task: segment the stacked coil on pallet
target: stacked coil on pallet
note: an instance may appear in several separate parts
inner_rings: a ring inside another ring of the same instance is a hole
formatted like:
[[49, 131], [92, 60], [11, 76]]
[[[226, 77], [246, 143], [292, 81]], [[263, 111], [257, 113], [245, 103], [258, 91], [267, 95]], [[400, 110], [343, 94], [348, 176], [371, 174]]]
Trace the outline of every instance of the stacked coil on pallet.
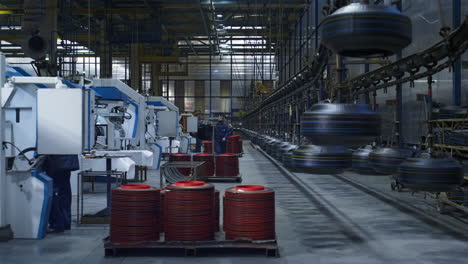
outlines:
[[232, 153], [225, 153], [216, 156], [216, 177], [235, 177], [239, 176], [240, 173], [239, 168], [239, 159], [236, 154]]
[[[169, 162], [178, 161], [186, 161], [190, 162], [192, 158], [190, 154], [184, 153], [171, 153], [169, 157]], [[178, 168], [177, 171], [181, 174], [185, 176], [189, 176], [191, 173], [191, 169], [189, 168]]]
[[215, 159], [213, 154], [207, 153], [198, 153], [193, 156], [193, 161], [201, 161], [205, 162], [205, 171], [204, 175], [199, 173], [198, 176], [203, 177], [211, 177], [213, 176], [215, 171], [214, 172]]
[[135, 243], [140, 242], [155, 241], [159, 240], [160, 224], [160, 190], [144, 184], [129, 184], [118, 187], [112, 190], [110, 216], [110, 241], [114, 243]]
[[227, 145], [226, 149], [228, 153], [242, 154], [242, 141], [240, 136], [238, 135], [232, 135], [227, 138]]
[[215, 188], [214, 199], [214, 221], [213, 219], [214, 225], [214, 231], [219, 233], [220, 229], [220, 191], [216, 189]]
[[213, 153], [213, 142], [211, 141], [205, 141], [201, 142], [203, 143], [203, 153]]
[[240, 185], [226, 190], [223, 202], [224, 207], [223, 220], [223, 226], [227, 240], [239, 239], [262, 240], [275, 240], [275, 203], [274, 192], [272, 189], [257, 185]]
[[164, 205], [165, 221], [164, 227], [166, 241], [206, 241], [214, 239], [214, 217], [215, 212], [214, 203], [214, 186], [201, 181], [180, 181], [166, 187], [165, 190], [165, 207]]
[[163, 188], [160, 192], [160, 205], [159, 216], [160, 220], [159, 231], [164, 234], [166, 218], [165, 217], [165, 200], [166, 192]]

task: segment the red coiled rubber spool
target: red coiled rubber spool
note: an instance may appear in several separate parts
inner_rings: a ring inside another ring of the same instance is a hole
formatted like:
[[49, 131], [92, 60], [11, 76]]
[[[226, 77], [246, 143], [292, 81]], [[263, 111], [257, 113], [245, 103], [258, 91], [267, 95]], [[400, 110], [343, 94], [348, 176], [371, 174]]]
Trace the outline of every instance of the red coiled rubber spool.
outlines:
[[238, 135], [232, 135], [227, 138], [227, 152], [232, 153], [238, 154], [242, 153], [242, 141], [240, 136]]
[[204, 161], [205, 163], [205, 172], [204, 174], [199, 172], [199, 174], [198, 175], [202, 177], [210, 177], [214, 175], [214, 164], [215, 162], [214, 155], [207, 153], [198, 153], [200, 154], [195, 154], [193, 157], [193, 161]]
[[236, 154], [232, 153], [225, 153], [216, 156], [216, 177], [237, 177], [239, 174], [239, 160]]
[[164, 225], [166, 221], [165, 212], [165, 190], [161, 190], [160, 195], [160, 212], [159, 217], [160, 215], [160, 221], [159, 230], [162, 234], [163, 233], [165, 229]]
[[240, 185], [226, 190], [223, 203], [224, 204], [223, 225], [227, 240], [237, 239], [241, 238], [255, 240], [275, 240], [275, 205], [274, 192], [272, 189], [257, 185]]
[[220, 191], [215, 189], [214, 203], [214, 230], [215, 232], [219, 232], [220, 230], [220, 222], [219, 224], [220, 216]]
[[212, 154], [213, 152], [213, 142], [211, 141], [205, 141], [201, 142], [203, 143], [203, 153], [208, 153]]
[[[176, 161], [191, 161], [192, 158], [190, 154], [184, 153], [171, 153], [169, 157], [169, 162]], [[179, 173], [185, 176], [189, 176], [191, 172], [191, 169], [189, 168], [179, 168], [177, 169]]]
[[116, 188], [112, 190], [110, 216], [110, 241], [114, 243], [131, 243], [151, 241], [155, 241], [159, 240], [160, 222], [159, 214], [160, 210], [160, 190], [147, 185], [129, 184]]
[[201, 181], [179, 181], [174, 184], [167, 186], [165, 192], [165, 204], [164, 208], [165, 222], [164, 226], [165, 232], [165, 237], [166, 241], [206, 241], [214, 239], [214, 186]]

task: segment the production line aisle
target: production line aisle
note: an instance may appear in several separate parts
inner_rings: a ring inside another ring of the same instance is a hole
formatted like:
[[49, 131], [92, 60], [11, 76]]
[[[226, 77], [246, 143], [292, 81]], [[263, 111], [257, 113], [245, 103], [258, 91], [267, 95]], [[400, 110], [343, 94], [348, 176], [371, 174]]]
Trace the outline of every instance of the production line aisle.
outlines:
[[[432, 221], [427, 217], [418, 215], [380, 200], [374, 196], [339, 179], [342, 176], [296, 174], [295, 177], [303, 181], [305, 188], [300, 189], [260, 152], [252, 147], [249, 142], [244, 142], [245, 155], [240, 161], [241, 172], [244, 180], [243, 184], [260, 184], [276, 189], [276, 227], [278, 243], [280, 248], [280, 258], [269, 258], [259, 255], [212, 254], [207, 257], [185, 258], [177, 257], [169, 252], [163, 255], [152, 255], [145, 251], [140, 254], [130, 254], [113, 258], [104, 258], [102, 240], [108, 233], [107, 228], [102, 226], [88, 227], [74, 227], [71, 231], [64, 234], [50, 235], [43, 240], [16, 240], [0, 244], [0, 264], [9, 263], [73, 263], [192, 263], [196, 261], [206, 263], [256, 263], [337, 263], [375, 264], [382, 263], [450, 263], [459, 262], [465, 258], [468, 244], [462, 230], [457, 231]], [[158, 186], [157, 171], [151, 171], [149, 184]], [[236, 183], [214, 183], [217, 189], [224, 190]], [[350, 175], [351, 178], [360, 179], [359, 175]]]

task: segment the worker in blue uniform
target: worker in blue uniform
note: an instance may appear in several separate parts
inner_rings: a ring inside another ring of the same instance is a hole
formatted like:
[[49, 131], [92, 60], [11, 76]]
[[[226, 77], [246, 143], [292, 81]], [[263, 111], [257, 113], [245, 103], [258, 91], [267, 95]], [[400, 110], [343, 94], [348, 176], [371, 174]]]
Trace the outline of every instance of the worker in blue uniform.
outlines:
[[52, 206], [49, 218], [49, 233], [60, 233], [71, 229], [71, 210], [72, 196], [70, 180], [71, 172], [79, 169], [79, 163], [77, 155], [52, 155], [47, 157], [44, 168], [48, 176], [53, 179], [53, 189]]
[[200, 153], [201, 151], [202, 144], [202, 140], [201, 137], [203, 132], [201, 128], [201, 121], [203, 120], [203, 116], [199, 115], [199, 114], [196, 110], [193, 114], [194, 117], [198, 117], [197, 129], [197, 133], [192, 133], [192, 137], [195, 137], [196, 141], [196, 145], [195, 152]]
[[218, 154], [225, 153], [226, 151], [226, 140], [229, 135], [229, 131], [230, 131], [228, 124], [224, 121], [224, 116], [220, 115], [216, 124], [215, 125], [215, 152]]

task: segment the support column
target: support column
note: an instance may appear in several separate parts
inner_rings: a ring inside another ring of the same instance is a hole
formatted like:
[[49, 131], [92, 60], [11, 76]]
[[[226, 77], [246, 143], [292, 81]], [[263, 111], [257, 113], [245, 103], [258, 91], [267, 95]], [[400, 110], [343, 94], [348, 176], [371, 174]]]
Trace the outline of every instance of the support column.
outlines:
[[44, 74], [44, 76], [57, 76], [58, 71], [57, 54], [57, 40], [58, 36], [57, 32], [58, 18], [58, 0], [46, 0], [45, 20], [45, 24], [46, 28], [42, 28], [42, 30], [40, 31], [47, 30], [45, 36], [49, 43], [49, 61], [50, 65], [47, 70], [47, 73]]
[[[399, 147], [403, 147], [403, 135], [402, 131], [403, 115], [403, 101], [402, 90], [402, 86], [403, 85], [399, 84], [396, 87], [396, 110], [395, 131], [395, 136], [396, 136], [395, 140]], [[398, 52], [396, 55], [396, 59], [399, 60], [402, 58], [402, 52]], [[398, 10], [402, 11], [402, 4], [400, 0], [397, 5]], [[397, 78], [401, 80], [401, 77]]]
[[[5, 163], [4, 161], [5, 159], [3, 146], [0, 150], [0, 229], [6, 225], [6, 219], [5, 212], [6, 208], [5, 202], [6, 204], [5, 189], [6, 183], [5, 166], [4, 168]], [[0, 52], [0, 89], [2, 89], [5, 82], [5, 76], [6, 66], [5, 55]], [[3, 134], [4, 130], [3, 125], [3, 109], [0, 104], [0, 138], [3, 142], [4, 138]], [[1, 91], [0, 93], [0, 103], [1, 101]]]
[[134, 90], [139, 91], [140, 91], [141, 87], [141, 65], [139, 59], [139, 53], [140, 45], [137, 43], [133, 43], [135, 44], [130, 44], [130, 85]]
[[151, 95], [154, 96], [162, 96], [162, 89], [160, 79], [160, 75], [161, 65], [159, 64], [154, 63], [153, 65], [152, 63], [151, 74]]
[[[453, 67], [453, 89], [452, 98], [453, 104], [458, 106], [461, 105], [461, 96], [462, 65], [460, 57], [459, 59], [458, 59], [454, 62]], [[452, 28], [455, 29], [459, 27], [461, 23], [461, 0], [452, 0]]]
[[[4, 148], [0, 148], [0, 241], [5, 241], [13, 238], [13, 234], [10, 226], [7, 222], [6, 215], [6, 189], [5, 191], [6, 185], [5, 162]], [[5, 82], [6, 63], [4, 54], [0, 52], [0, 89], [2, 88]], [[0, 105], [0, 139], [2, 142], [4, 138], [3, 131], [4, 133], [3, 122], [3, 109]], [[0, 102], [1, 100], [1, 92], [0, 94]]]
[[101, 22], [100, 27], [99, 44], [100, 44], [99, 48], [100, 68], [100, 78], [112, 78], [112, 54], [110, 42], [108, 40], [108, 34], [109, 30], [108, 27], [109, 23], [107, 22], [108, 18], [107, 17]]

